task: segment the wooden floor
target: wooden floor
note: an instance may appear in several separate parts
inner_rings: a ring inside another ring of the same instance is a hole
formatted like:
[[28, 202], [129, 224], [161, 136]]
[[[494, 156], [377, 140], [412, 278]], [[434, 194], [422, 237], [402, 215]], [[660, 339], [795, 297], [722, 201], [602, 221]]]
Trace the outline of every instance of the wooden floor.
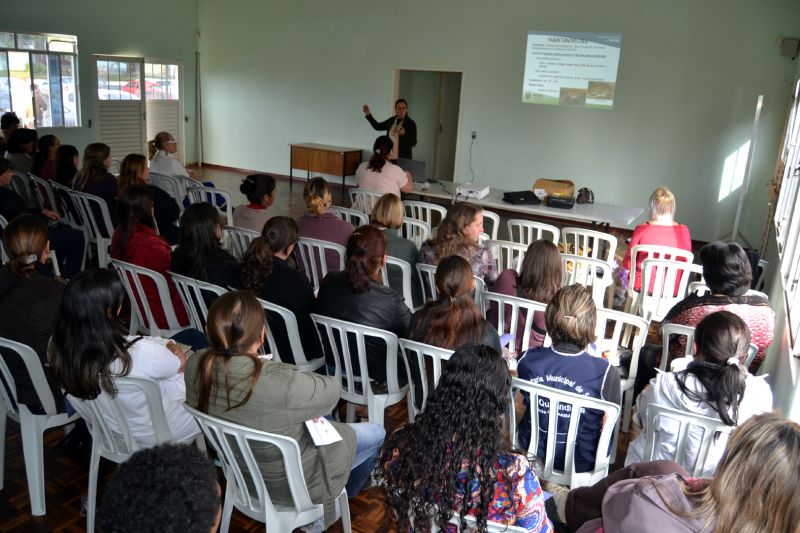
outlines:
[[[0, 532], [25, 532], [34, 533], [51, 531], [76, 532], [85, 531], [85, 517], [81, 517], [81, 497], [87, 493], [88, 481], [88, 463], [69, 457], [58, 457], [54, 450], [63, 433], [59, 428], [45, 432], [44, 466], [46, 489], [47, 515], [42, 517], [31, 517], [19, 429], [17, 424], [9, 420], [6, 431], [5, 470], [5, 483], [0, 495]], [[396, 531], [385, 508], [385, 501], [382, 489], [374, 488], [364, 491], [349, 503], [354, 532]], [[301, 180], [290, 193], [288, 183], [279, 180], [277, 201], [270, 209], [276, 215], [299, 216], [304, 210]], [[237, 187], [245, 174], [215, 169], [202, 169], [201, 177], [214, 181], [217, 186], [232, 191], [235, 205], [245, 202]], [[390, 432], [407, 421], [406, 404], [402, 403], [387, 410], [385, 421], [386, 430]], [[264, 525], [234, 512], [230, 531], [264, 531]], [[105, 483], [114, 473], [116, 465], [102, 460], [98, 487], [101, 499]], [[621, 466], [629, 439], [624, 433], [620, 439], [616, 465]], [[334, 203], [342, 203], [341, 192], [334, 190]], [[342, 527], [337, 523], [329, 531], [340, 532]]]

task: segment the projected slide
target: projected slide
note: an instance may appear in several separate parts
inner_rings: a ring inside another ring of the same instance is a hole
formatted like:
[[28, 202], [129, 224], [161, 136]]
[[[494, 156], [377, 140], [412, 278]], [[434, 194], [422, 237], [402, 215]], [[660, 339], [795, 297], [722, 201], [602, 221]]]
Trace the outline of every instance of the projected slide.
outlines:
[[522, 99], [525, 103], [611, 109], [613, 105], [622, 38], [622, 34], [561, 32], [528, 32]]

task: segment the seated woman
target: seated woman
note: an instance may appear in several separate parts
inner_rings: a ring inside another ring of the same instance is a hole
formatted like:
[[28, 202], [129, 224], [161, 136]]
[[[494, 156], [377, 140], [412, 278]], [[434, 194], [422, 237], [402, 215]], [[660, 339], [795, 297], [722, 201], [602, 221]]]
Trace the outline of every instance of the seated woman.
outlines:
[[159, 234], [163, 237], [172, 245], [178, 244], [178, 228], [176, 224], [180, 215], [180, 208], [175, 199], [162, 189], [150, 184], [147, 160], [142, 154], [128, 154], [123, 160], [120, 167], [118, 194], [122, 193], [128, 186], [135, 185], [147, 186], [153, 195], [154, 205], [154, 215]]
[[401, 192], [411, 192], [413, 188], [413, 181], [409, 173], [388, 160], [394, 144], [389, 137], [384, 135], [377, 138], [374, 143], [372, 157], [367, 161], [361, 163], [355, 174], [358, 188], [369, 191], [393, 194], [400, 198]]
[[[282, 306], [293, 312], [297, 321], [301, 341], [306, 358], [310, 360], [322, 356], [322, 350], [316, 330], [310, 315], [314, 310], [315, 300], [313, 288], [305, 275], [296, 269], [289, 261], [298, 238], [298, 230], [296, 222], [291, 217], [277, 216], [269, 219], [263, 228], [261, 237], [254, 239], [242, 259], [240, 277], [242, 286], [263, 300]], [[268, 315], [268, 323], [277, 344], [277, 349], [283, 362], [293, 364], [295, 360], [289, 342], [285, 326], [281, 320], [273, 320]]]
[[[384, 264], [386, 253], [386, 234], [373, 226], [362, 226], [352, 233], [347, 242], [345, 270], [341, 272], [329, 273], [320, 285], [316, 306], [316, 313], [327, 316], [390, 331], [401, 337], [407, 334], [410, 321], [410, 312], [401, 295], [390, 288], [380, 284], [380, 268]], [[380, 383], [385, 383], [387, 379], [386, 358], [386, 348], [384, 343], [376, 339], [367, 339], [367, 364], [370, 378]], [[404, 365], [398, 363], [401, 380], [405, 373]], [[358, 369], [358, 362], [354, 360], [354, 365]], [[331, 366], [334, 361], [327, 361]]]
[[[398, 195], [392, 194], [385, 194], [376, 202], [371, 215], [371, 223], [385, 232], [388, 240], [387, 245], [387, 254], [391, 256], [408, 262], [412, 269], [411, 278], [412, 300], [415, 307], [421, 306], [424, 302], [420, 279], [414, 270], [418, 260], [418, 250], [414, 242], [398, 235], [397, 230], [403, 226], [403, 205]], [[402, 273], [397, 266], [387, 265], [387, 271], [389, 286], [398, 292], [402, 292], [403, 282]]]
[[59, 139], [54, 135], [44, 135], [38, 139], [37, 146], [37, 150], [33, 157], [32, 174], [48, 181], [54, 178], [54, 165], [57, 151], [61, 144]]
[[[531, 532], [553, 532], [553, 527], [546, 514], [543, 494], [540, 485], [525, 456], [512, 452], [504, 435], [503, 421], [508, 402], [511, 378], [505, 361], [496, 351], [481, 345], [466, 345], [457, 349], [444, 368], [438, 385], [431, 393], [425, 411], [420, 413], [413, 424], [400, 428], [389, 437], [382, 450], [377, 472], [386, 484], [388, 504], [398, 522], [398, 531], [409, 531], [411, 527], [425, 531], [434, 523], [445, 532], [450, 530], [447, 524], [453, 513], [475, 517], [478, 531], [486, 531], [487, 520], [519, 527]], [[466, 530], [462, 517], [461, 529]]]
[[[752, 278], [752, 272], [748, 258], [741, 246], [734, 242], [713, 241], [704, 246], [700, 251], [700, 260], [703, 266], [703, 276], [710, 292], [702, 296], [691, 294], [672, 308], [665, 317], [665, 322], [685, 325], [694, 327], [707, 315], [720, 310], [730, 311], [742, 318], [747, 325], [750, 332], [751, 340], [758, 348], [758, 353], [748, 369], [753, 375], [757, 372], [765, 357], [766, 350], [773, 340], [773, 331], [775, 323], [775, 314], [766, 298], [758, 294], [748, 294]], [[684, 353], [683, 338], [670, 347], [670, 353], [673, 357]]]
[[247, 198], [250, 203], [246, 205], [241, 205], [235, 208], [233, 214], [233, 222], [234, 226], [258, 232], [262, 231], [264, 225], [271, 216], [268, 209], [274, 202], [277, 196], [276, 181], [272, 176], [265, 174], [255, 174], [247, 177], [240, 186], [240, 190]]
[[[180, 326], [188, 325], [189, 320], [181, 298], [168, 272], [171, 267], [171, 253], [169, 244], [156, 233], [153, 215], [153, 197], [148, 187], [137, 185], [126, 187], [119, 199], [119, 224], [112, 236], [111, 249], [111, 258], [126, 262], [153, 270], [164, 276], [169, 290], [170, 300]], [[158, 328], [164, 329], [168, 328], [167, 318], [156, 286], [151, 280], [144, 278], [142, 282], [142, 287]]]
[[[507, 269], [500, 273], [492, 290], [497, 293], [523, 298], [548, 305], [555, 292], [562, 286], [564, 271], [560, 253], [557, 246], [549, 240], [536, 240], [529, 245], [524, 257], [519, 274], [513, 269]], [[546, 336], [545, 319], [545, 312], [534, 312], [529, 342], [527, 347], [522, 346], [524, 335], [525, 316], [520, 312], [517, 330], [515, 334], [515, 346], [518, 353], [522, 353], [528, 349], [542, 347]], [[497, 305], [492, 304], [487, 317], [492, 324], [499, 324]], [[508, 324], [511, 317], [505, 317], [504, 323]]]
[[[609, 364], [608, 360], [590, 355], [586, 351], [589, 344], [595, 340], [596, 310], [591, 291], [580, 285], [571, 285], [559, 289], [553, 296], [546, 309], [545, 316], [546, 328], [554, 343], [549, 349], [542, 347], [525, 352], [518, 365], [519, 378], [531, 381], [551, 388], [583, 395], [619, 404], [621, 399], [620, 380], [617, 370]], [[593, 470], [598, 442], [603, 422], [601, 413], [596, 411], [581, 414], [574, 454], [575, 472], [585, 472]], [[538, 410], [539, 416], [539, 447], [535, 454], [541, 459], [545, 459], [548, 408], [539, 406]], [[525, 398], [526, 412], [519, 425], [519, 441], [522, 448], [527, 450], [531, 437], [531, 431], [528, 398]], [[555, 465], [558, 470], [564, 468], [565, 448], [563, 442], [556, 445]], [[558, 421], [558, 433], [566, 433], [569, 421], [567, 417]]]
[[[674, 221], [674, 217], [676, 205], [673, 193], [665, 187], [658, 187], [650, 197], [650, 218], [648, 222], [637, 225], [634, 231], [624, 257], [622, 267], [626, 271], [630, 271], [632, 267], [631, 251], [635, 245], [659, 245], [682, 249], [691, 252], [692, 244], [688, 227]], [[634, 288], [636, 292], [640, 290], [642, 281], [641, 266], [647, 254], [640, 254], [637, 258], [635, 269]]]
[[[176, 159], [171, 156], [178, 152], [178, 147], [173, 135], [168, 132], [163, 131], [156, 134], [153, 140], [148, 141], [148, 152], [150, 160], [150, 165], [149, 170], [154, 173], [168, 176], [189, 178], [197, 182], [198, 186], [214, 187], [214, 183], [209, 181], [205, 182], [200, 182], [195, 176], [194, 171], [188, 170]], [[214, 203], [221, 208], [226, 203], [223, 197], [217, 196]], [[185, 199], [183, 203], [188, 206], [188, 199]]]
[[14, 171], [27, 172], [31, 172], [33, 164], [33, 155], [35, 151], [37, 140], [37, 134], [36, 130], [25, 128], [19, 128], [12, 131], [7, 140], [6, 147], [5, 159], [11, 163], [11, 167]]
[[[64, 283], [52, 277], [43, 266], [49, 255], [49, 246], [46, 223], [41, 217], [30, 214], [23, 214], [12, 220], [3, 232], [3, 245], [10, 260], [0, 270], [0, 325], [0, 336], [30, 346], [38, 355], [43, 365], [44, 374], [60, 412], [64, 412], [64, 398], [59, 385], [46, 363], [48, 343], [52, 334], [58, 309], [64, 290]], [[14, 378], [18, 401], [26, 405], [34, 412], [43, 412], [40, 399], [36, 393], [25, 366], [17, 357], [3, 357]]]
[[[51, 242], [51, 247], [57, 254], [62, 274], [69, 278], [74, 277], [81, 270], [85, 253], [85, 238], [83, 232], [60, 223], [60, 216], [55, 212], [48, 209], [27, 208], [25, 200], [10, 186], [13, 176], [9, 160], [0, 159], [0, 213], [9, 223], [16, 217], [25, 213], [35, 215], [47, 223], [47, 235]], [[0, 236], [4, 232], [0, 228]]]
[[751, 418], [735, 430], [729, 440], [713, 479], [691, 478], [675, 474], [621, 480], [610, 485], [601, 480], [599, 494], [593, 500], [600, 508], [593, 515], [602, 517], [585, 522], [578, 531], [582, 533], [635, 531], [645, 533], [716, 531], [795, 532], [800, 521], [800, 506], [797, 495], [800, 490], [797, 473], [800, 469], [800, 425], [775, 414], [765, 413]]
[[[116, 200], [118, 193], [118, 183], [116, 178], [109, 172], [112, 162], [110, 147], [102, 143], [91, 143], [85, 148], [82, 167], [75, 179], [72, 189], [99, 197], [104, 200], [107, 205], [112, 225], [117, 226], [117, 211]], [[102, 222], [101, 213], [95, 213], [95, 218]], [[104, 229], [110, 233], [113, 228], [101, 228], [101, 232]]]
[[420, 247], [419, 259], [421, 263], [437, 265], [440, 259], [453, 255], [460, 255], [469, 261], [474, 275], [481, 277], [486, 281], [487, 286], [492, 286], [497, 276], [495, 262], [491, 252], [488, 248], [478, 244], [478, 240], [483, 230], [483, 216], [481, 207], [465, 202], [459, 202], [450, 207], [447, 214], [438, 229], [437, 237], [426, 242]]
[[[284, 363], [259, 359], [258, 350], [264, 342], [266, 327], [264, 313], [255, 296], [245, 291], [232, 291], [218, 298], [211, 307], [208, 317], [207, 332], [210, 348], [191, 357], [186, 369], [187, 403], [210, 415], [255, 429], [283, 435], [294, 439], [299, 446], [305, 479], [312, 502], [325, 505], [324, 526], [328, 527], [335, 520], [334, 501], [345, 486], [349, 497], [355, 496], [368, 478], [385, 434], [381, 426], [369, 423], [347, 424], [331, 422], [344, 440], [320, 447], [314, 445], [304, 421], [314, 420], [330, 413], [339, 401], [340, 385], [334, 378], [314, 373], [303, 373], [297, 367]], [[252, 445], [253, 452], [269, 490], [270, 498], [274, 504], [292, 504], [292, 497], [285, 479], [285, 470], [278, 450], [269, 445]]]
[[197, 203], [188, 206], [181, 217], [180, 235], [178, 247], [172, 252], [171, 271], [175, 273], [213, 284], [223, 288], [239, 286], [239, 264], [235, 257], [222, 248], [220, 240], [222, 236], [219, 215], [216, 207], [209, 203]]
[[[633, 419], [643, 430], [630, 445], [625, 460], [626, 465], [641, 461], [645, 452], [647, 409], [650, 404], [670, 407], [688, 413], [719, 419], [728, 426], [736, 426], [754, 415], [772, 410], [772, 393], [764, 378], [751, 375], [741, 366], [746, 358], [750, 342], [750, 333], [742, 319], [729, 311], [720, 311], [708, 315], [699, 322], [695, 331], [696, 356], [686, 369], [675, 373], [659, 373], [637, 398], [637, 413]], [[655, 430], [656, 447], [653, 459], [673, 459], [676, 449], [678, 424], [670, 420], [661, 420]], [[727, 435], [723, 433], [712, 441], [703, 472], [703, 476], [712, 476], [725, 446]], [[687, 463], [682, 465], [688, 470], [694, 470], [703, 431], [691, 429], [687, 442]]]
[[76, 147], [72, 145], [67, 145], [61, 144], [57, 150], [54, 165], [54, 175], [53, 180], [58, 183], [67, 187], [71, 187], [74, 180], [78, 172], [78, 165], [80, 161], [79, 153]]
[[[115, 272], [105, 269], [93, 269], [82, 272], [66, 286], [56, 320], [49, 356], [50, 367], [67, 393], [84, 400], [94, 400], [103, 392], [118, 397], [134, 438], [143, 447], [156, 445], [156, 436], [142, 391], [119, 390], [115, 384], [115, 377], [126, 376], [148, 378], [156, 381], [160, 389], [167, 422], [173, 438], [179, 441], [188, 439], [200, 432], [195, 420], [184, 408], [186, 394], [183, 373], [187, 360], [182, 350], [171, 340], [155, 337], [125, 336], [126, 328], [118, 317], [126, 298], [125, 288]], [[116, 430], [112, 404], [100, 397], [98, 406], [111, 426]]]
[[[296, 219], [301, 237], [310, 238], [332, 242], [342, 246], [346, 245], [349, 237], [355, 229], [353, 225], [339, 218], [330, 208], [332, 201], [331, 190], [326, 180], [320, 177], [315, 177], [308, 181], [304, 187], [303, 194], [306, 205], [306, 213]], [[333, 252], [327, 252], [326, 256], [327, 272], [336, 272], [340, 270], [338, 256]], [[302, 271], [302, 263], [300, 267]]]

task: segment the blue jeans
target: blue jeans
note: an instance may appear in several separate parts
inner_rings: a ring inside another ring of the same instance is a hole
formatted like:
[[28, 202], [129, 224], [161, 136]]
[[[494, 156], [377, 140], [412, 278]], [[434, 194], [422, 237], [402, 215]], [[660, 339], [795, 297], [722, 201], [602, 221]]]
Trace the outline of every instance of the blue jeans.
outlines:
[[385, 431], [382, 425], [366, 422], [347, 424], [355, 431], [356, 437], [356, 452], [349, 478], [345, 488], [349, 498], [352, 498], [358, 494], [369, 477], [374, 467], [375, 461], [384, 440]]

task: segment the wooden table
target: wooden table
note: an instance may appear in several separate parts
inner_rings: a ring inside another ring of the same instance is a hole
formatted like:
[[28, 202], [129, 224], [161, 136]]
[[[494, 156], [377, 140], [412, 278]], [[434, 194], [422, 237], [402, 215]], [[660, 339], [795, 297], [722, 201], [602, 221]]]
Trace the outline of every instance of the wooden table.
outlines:
[[299, 144], [290, 144], [290, 189], [293, 182], [293, 169], [306, 170], [308, 180], [312, 171], [342, 177], [342, 191], [345, 191], [345, 176], [354, 175], [357, 168], [362, 160], [362, 149], [342, 147], [312, 143], [301, 143]]

